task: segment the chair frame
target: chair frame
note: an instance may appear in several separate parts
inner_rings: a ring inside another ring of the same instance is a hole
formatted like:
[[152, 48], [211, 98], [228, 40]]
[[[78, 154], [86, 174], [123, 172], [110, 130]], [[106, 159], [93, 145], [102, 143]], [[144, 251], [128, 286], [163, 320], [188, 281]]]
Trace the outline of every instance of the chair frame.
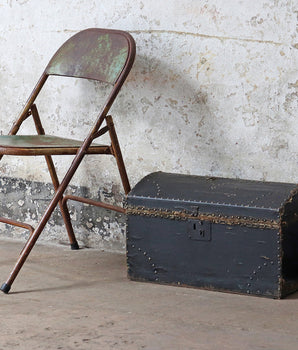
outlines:
[[[129, 33], [123, 31], [104, 29], [96, 29], [92, 28], [84, 31], [85, 32], [98, 30], [103, 34], [118, 34], [126, 38], [128, 49], [127, 58], [122, 70], [114, 83], [111, 83], [113, 87], [101, 111], [98, 115], [95, 123], [88, 135], [79, 147], [63, 149], [63, 152], [57, 153], [52, 149], [33, 149], [32, 155], [44, 155], [49, 171], [55, 191], [54, 195], [35, 229], [27, 224], [4, 218], [0, 218], [0, 222], [10, 224], [28, 229], [30, 231], [30, 235], [19, 257], [6, 282], [2, 284], [0, 290], [5, 293], [9, 292], [14, 281], [53, 212], [57, 205], [59, 205], [69, 238], [71, 249], [75, 250], [79, 248], [72, 226], [69, 212], [67, 206], [67, 200], [73, 200], [88, 204], [97, 206], [123, 213], [125, 213], [125, 209], [121, 207], [110, 205], [109, 204], [75, 196], [63, 196], [67, 187], [86, 154], [92, 154], [91, 143], [99, 137], [108, 132], [111, 140], [111, 146], [103, 146], [94, 153], [99, 154], [109, 154], [115, 157], [125, 194], [127, 195], [130, 190], [130, 186], [121, 151], [112, 117], [108, 113], [112, 105], [131, 69], [134, 61], [136, 49], [134, 40]], [[28, 99], [19, 117], [12, 127], [8, 135], [16, 135], [19, 130], [21, 125], [28, 117], [32, 116], [35, 124], [36, 130], [38, 135], [45, 135], [37, 108], [34, 102], [50, 74], [51, 75], [60, 75], [47, 72], [48, 65]], [[70, 166], [63, 179], [60, 184], [53, 162], [52, 156], [58, 154], [76, 154]], [[14, 151], [13, 155], [30, 155], [31, 151], [20, 148]], [[3, 155], [9, 154], [10, 150], [4, 149], [0, 147], [0, 161]], [[85, 78], [90, 79], [90, 77], [81, 76], [78, 78]], [[75, 76], [71, 75], [62, 74], [65, 76]], [[58, 50], [50, 62], [51, 62], [59, 50]], [[104, 121], [106, 125], [103, 126]]]

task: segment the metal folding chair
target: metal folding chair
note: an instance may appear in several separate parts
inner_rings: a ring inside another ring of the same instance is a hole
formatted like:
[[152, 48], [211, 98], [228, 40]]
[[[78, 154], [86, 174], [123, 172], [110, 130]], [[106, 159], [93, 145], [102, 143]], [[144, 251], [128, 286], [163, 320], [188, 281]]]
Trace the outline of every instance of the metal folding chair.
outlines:
[[[26, 103], [20, 115], [7, 136], [0, 136], [0, 160], [5, 155], [28, 156], [45, 156], [47, 164], [54, 187], [55, 193], [35, 230], [30, 225], [6, 218], [0, 218], [0, 222], [15, 225], [30, 230], [30, 236], [21, 253], [18, 260], [9, 277], [0, 289], [5, 293], [9, 292], [12, 284], [49, 219], [56, 206], [59, 205], [69, 238], [72, 249], [79, 249], [78, 244], [74, 234], [67, 205], [67, 199], [76, 200], [125, 213], [123, 207], [118, 207], [95, 201], [72, 196], [64, 196], [64, 192], [80, 164], [86, 154], [107, 154], [115, 157], [124, 189], [126, 195], [130, 190], [129, 183], [112, 117], [107, 114], [132, 67], [135, 55], [135, 41], [128, 32], [95, 28], [81, 31], [73, 36], [62, 45], [52, 58], [46, 68]], [[93, 126], [84, 141], [80, 141], [47, 135], [43, 129], [37, 108], [34, 102], [50, 74], [51, 75], [90, 79], [112, 84], [112, 88]], [[59, 183], [51, 155], [69, 155], [74, 154], [75, 156], [63, 180]], [[16, 135], [22, 123], [31, 116], [36, 126], [37, 135]], [[112, 143], [108, 145], [93, 144], [93, 141], [108, 132]]]

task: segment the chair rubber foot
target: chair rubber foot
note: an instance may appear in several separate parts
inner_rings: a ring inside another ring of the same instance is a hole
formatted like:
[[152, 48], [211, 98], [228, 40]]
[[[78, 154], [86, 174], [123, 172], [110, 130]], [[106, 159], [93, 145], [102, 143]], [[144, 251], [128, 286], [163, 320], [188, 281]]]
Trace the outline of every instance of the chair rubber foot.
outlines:
[[79, 246], [77, 242], [73, 243], [69, 246], [71, 246], [71, 250], [79, 250]]
[[11, 286], [5, 283], [3, 283], [0, 289], [0, 290], [6, 294], [8, 294], [11, 288]]

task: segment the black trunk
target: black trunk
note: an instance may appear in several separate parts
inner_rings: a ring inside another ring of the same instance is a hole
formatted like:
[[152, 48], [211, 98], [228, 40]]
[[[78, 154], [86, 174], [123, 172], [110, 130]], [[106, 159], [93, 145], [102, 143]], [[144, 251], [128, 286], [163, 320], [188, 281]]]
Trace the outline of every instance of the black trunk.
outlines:
[[128, 273], [131, 279], [192, 286], [208, 289], [250, 294], [279, 298], [298, 290], [298, 187], [293, 184], [265, 182], [184, 175], [158, 172], [149, 175], [140, 181], [129, 194], [127, 200], [128, 225], [127, 240], [127, 251]]

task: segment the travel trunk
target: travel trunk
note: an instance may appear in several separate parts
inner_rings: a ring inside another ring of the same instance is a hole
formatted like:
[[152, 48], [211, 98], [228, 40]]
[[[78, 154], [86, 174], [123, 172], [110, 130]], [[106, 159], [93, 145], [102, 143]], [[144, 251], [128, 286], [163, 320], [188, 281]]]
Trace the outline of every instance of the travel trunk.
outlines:
[[127, 196], [127, 260], [129, 277], [134, 280], [198, 287], [206, 289], [266, 296], [276, 298], [281, 298], [298, 290], [298, 190], [297, 185], [292, 184], [229, 179], [225, 178], [206, 177], [157, 172], [144, 177]]

